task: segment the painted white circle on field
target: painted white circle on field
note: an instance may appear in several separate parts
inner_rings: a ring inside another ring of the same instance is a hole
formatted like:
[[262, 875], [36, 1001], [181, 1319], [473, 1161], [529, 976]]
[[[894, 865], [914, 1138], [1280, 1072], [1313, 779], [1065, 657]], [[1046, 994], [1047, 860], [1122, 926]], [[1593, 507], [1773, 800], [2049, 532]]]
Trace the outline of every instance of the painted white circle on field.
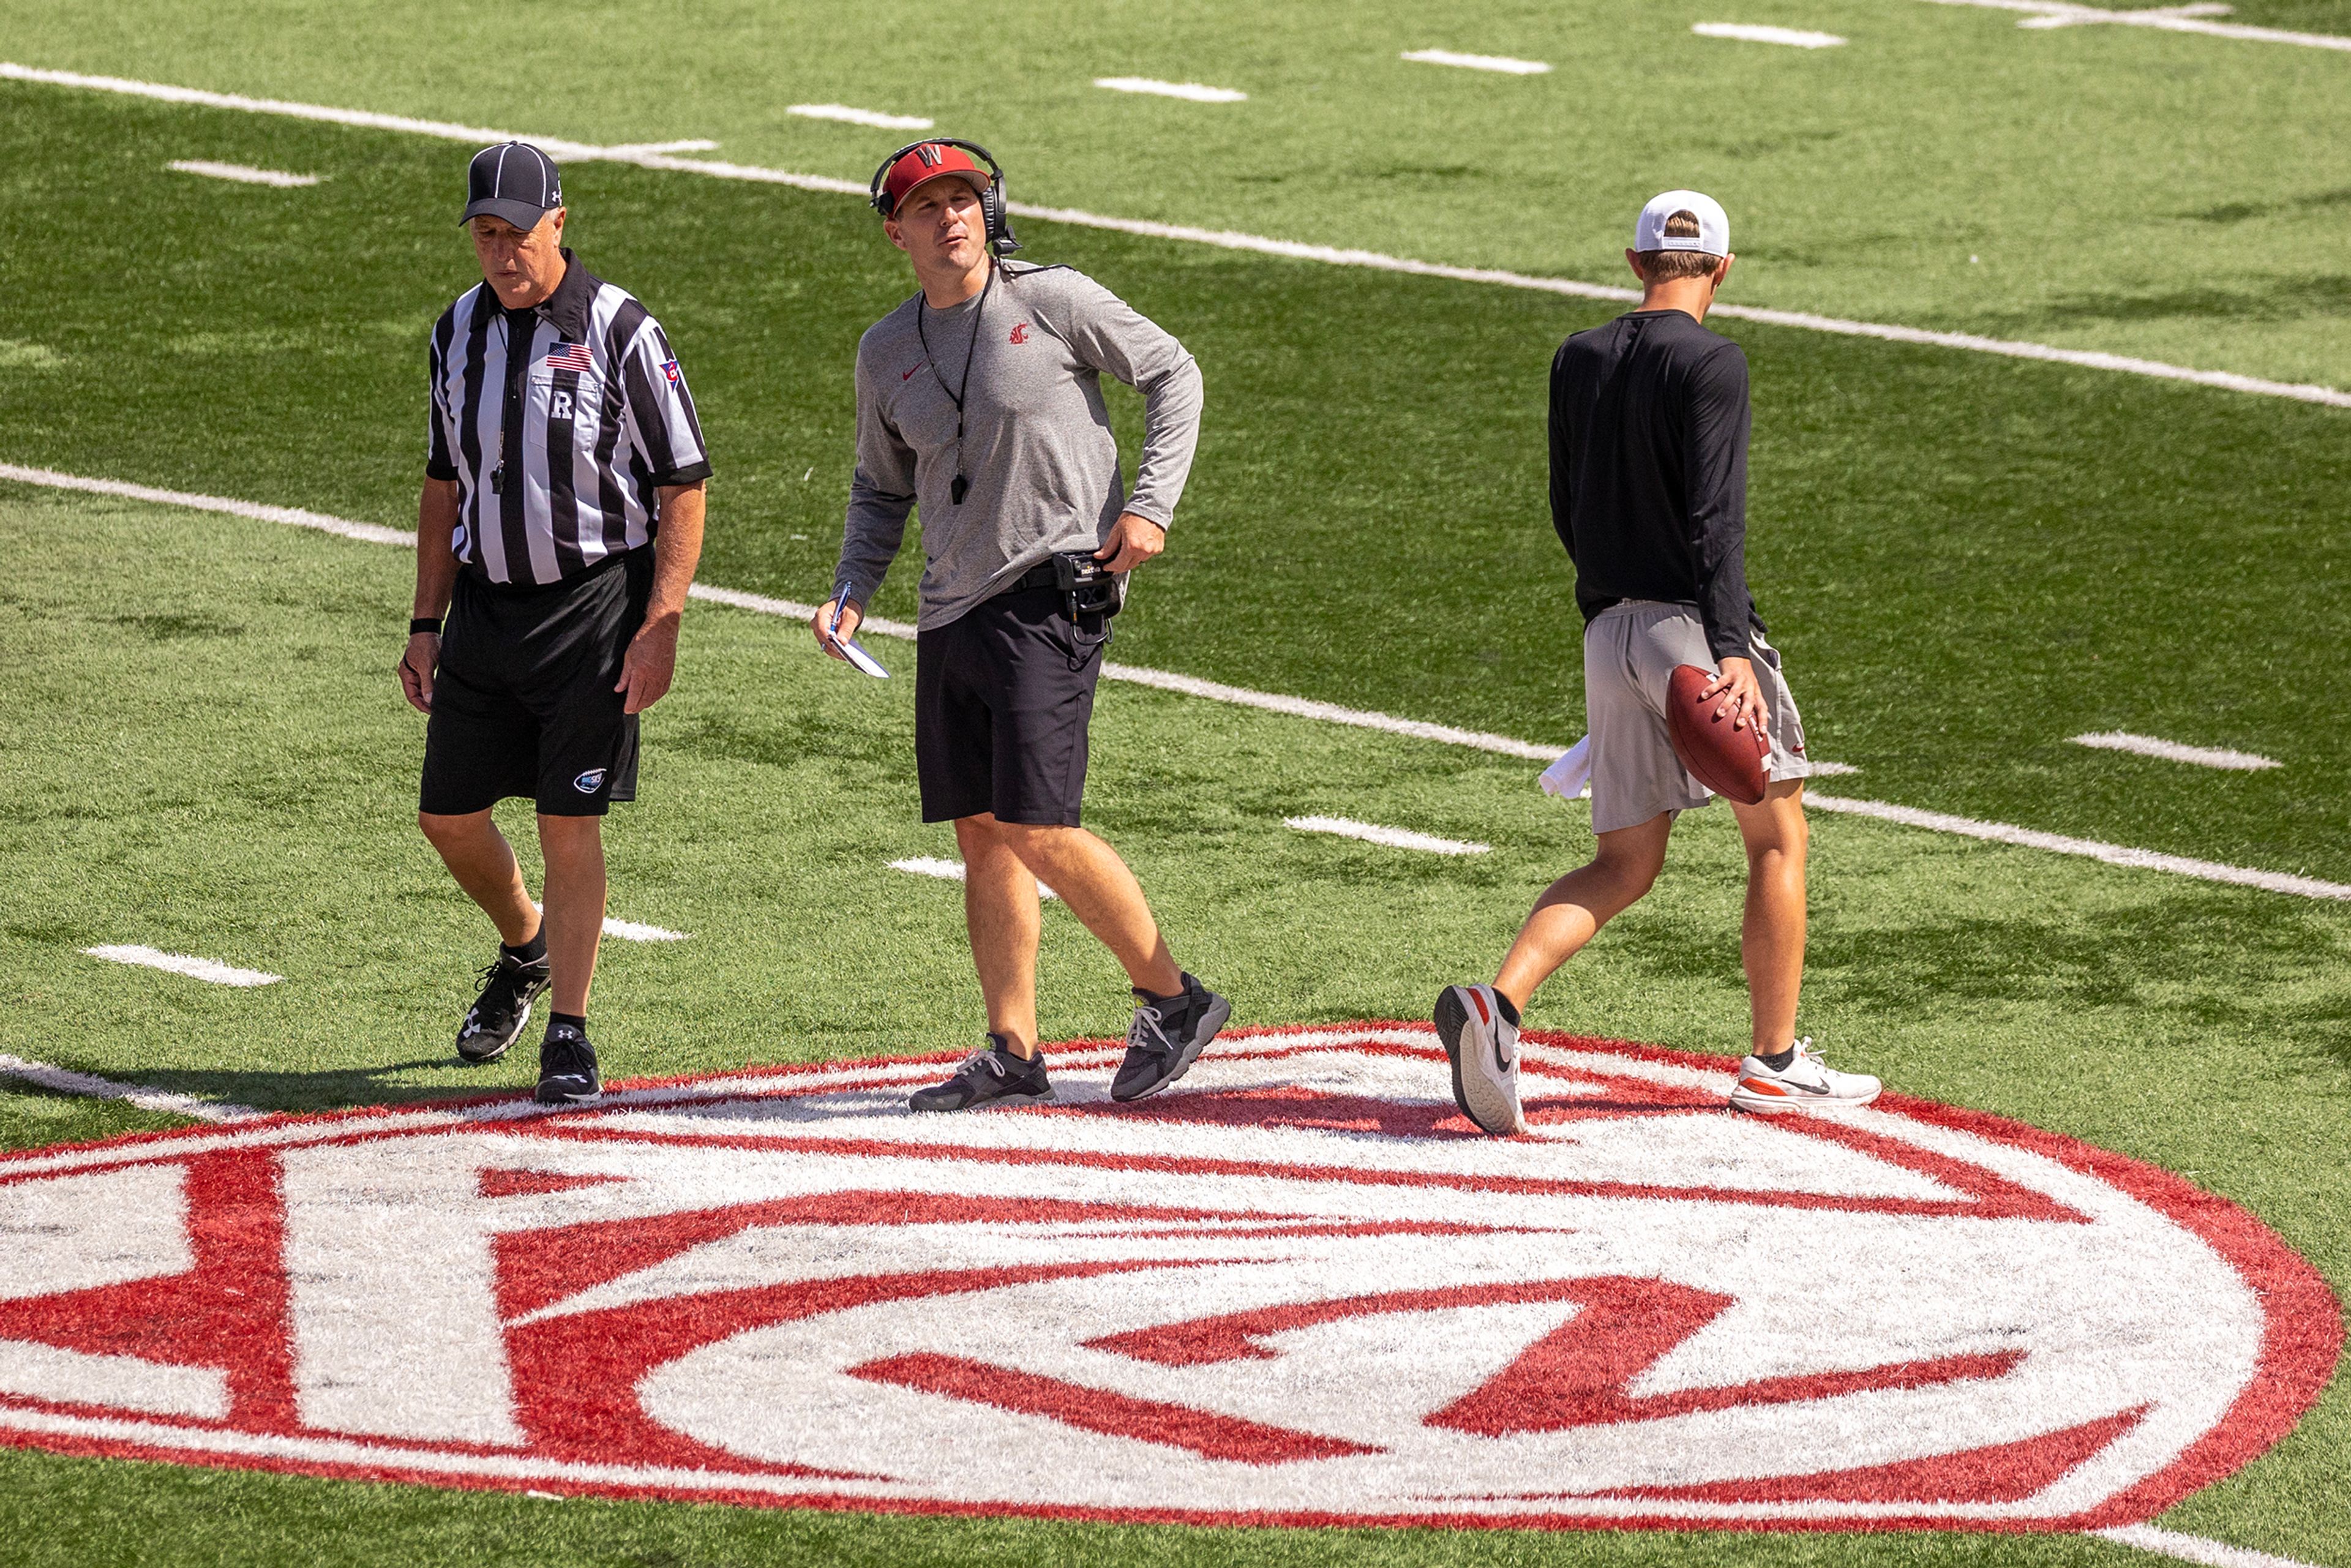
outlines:
[[2249, 1215], [2154, 1168], [2015, 1124], [1897, 1097], [1838, 1119], [1728, 1114], [1728, 1062], [1572, 1037], [1529, 1035], [1522, 1067], [1533, 1133], [1487, 1140], [1455, 1112], [1443, 1058], [1425, 1028], [1366, 1025], [1229, 1035], [1170, 1092], [1131, 1107], [1106, 1099], [1115, 1045], [1055, 1047], [1055, 1105], [917, 1118], [903, 1103], [947, 1058], [890, 1060], [635, 1087], [590, 1110], [551, 1113], [516, 1100], [274, 1121], [0, 1158], [0, 1439], [76, 1451], [478, 1486], [836, 1507], [1194, 1521], [1773, 1528], [2082, 1528], [2141, 1521], [2263, 1450], [2317, 1397], [2339, 1353], [2340, 1316], [2317, 1273]]

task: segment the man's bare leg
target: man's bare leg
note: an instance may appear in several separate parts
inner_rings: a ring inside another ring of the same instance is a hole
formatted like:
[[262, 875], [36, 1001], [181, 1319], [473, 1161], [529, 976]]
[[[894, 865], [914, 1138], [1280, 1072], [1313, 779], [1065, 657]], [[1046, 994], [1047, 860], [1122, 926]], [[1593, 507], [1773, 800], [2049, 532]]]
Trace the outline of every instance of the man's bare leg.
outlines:
[[1771, 782], [1763, 801], [1753, 807], [1733, 805], [1750, 867], [1742, 929], [1742, 959], [1750, 988], [1752, 1016], [1752, 1051], [1761, 1056], [1786, 1051], [1793, 1040], [1803, 967], [1807, 917], [1806, 873], [1808, 826], [1802, 804], [1802, 779]]
[[1558, 879], [1540, 896], [1498, 973], [1493, 988], [1522, 1013], [1536, 988], [1583, 947], [1611, 919], [1646, 894], [1661, 870], [1675, 818], [1669, 812], [1635, 826], [1598, 834], [1596, 854], [1591, 862]]
[[551, 976], [552, 1011], [584, 1018], [599, 950], [607, 897], [606, 866], [601, 839], [601, 818], [593, 816], [541, 816], [538, 819], [546, 873], [546, 925]]
[[540, 915], [528, 895], [518, 862], [508, 841], [495, 825], [489, 809], [456, 816], [419, 813], [419, 826], [461, 888], [491, 917], [505, 946], [520, 948], [529, 943], [540, 929]]
[[1011, 1052], [1026, 1060], [1037, 1056], [1036, 964], [1041, 931], [1037, 880], [1003, 837], [1002, 826], [988, 813], [955, 821], [957, 843], [966, 867], [965, 902], [968, 936], [987, 1009], [988, 1031], [1004, 1039]]
[[1102, 942], [1123, 967], [1133, 987], [1156, 997], [1178, 996], [1184, 990], [1183, 978], [1138, 883], [1128, 866], [1108, 844], [1082, 828], [994, 823], [995, 833], [1036, 879], [1046, 882], [1094, 936]]

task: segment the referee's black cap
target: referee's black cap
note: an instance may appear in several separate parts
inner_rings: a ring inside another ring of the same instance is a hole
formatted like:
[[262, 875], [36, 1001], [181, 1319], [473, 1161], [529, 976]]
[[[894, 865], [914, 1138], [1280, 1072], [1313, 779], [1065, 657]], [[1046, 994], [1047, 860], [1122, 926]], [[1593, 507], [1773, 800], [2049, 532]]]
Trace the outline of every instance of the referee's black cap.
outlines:
[[469, 223], [479, 214], [496, 216], [524, 231], [534, 229], [547, 212], [564, 204], [555, 162], [536, 147], [517, 140], [486, 148], [475, 155], [470, 165], [468, 204], [460, 223]]

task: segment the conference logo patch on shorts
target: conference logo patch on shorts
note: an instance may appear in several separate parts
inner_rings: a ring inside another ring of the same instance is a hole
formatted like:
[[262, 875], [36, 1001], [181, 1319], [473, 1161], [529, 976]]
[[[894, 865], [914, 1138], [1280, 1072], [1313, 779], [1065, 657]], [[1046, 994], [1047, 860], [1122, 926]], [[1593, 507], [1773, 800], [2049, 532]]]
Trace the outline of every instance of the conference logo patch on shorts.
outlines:
[[1740, 1118], [1722, 1110], [1731, 1062], [1556, 1034], [1525, 1036], [1521, 1076], [1534, 1132], [1505, 1142], [1475, 1134], [1452, 1106], [1446, 1061], [1425, 1027], [1362, 1024], [1228, 1035], [1169, 1092], [1129, 1107], [1106, 1100], [1115, 1042], [1052, 1047], [1058, 1104], [915, 1118], [904, 1096], [946, 1071], [950, 1055], [778, 1069], [619, 1089], [592, 1109], [549, 1110], [515, 1097], [274, 1119], [0, 1156], [0, 1441], [70, 1452], [479, 1488], [653, 1496], [759, 1505], [1189, 1521], [1762, 1529], [2075, 1529], [2141, 1521], [2263, 1452], [2316, 1401], [2340, 1351], [2340, 1312], [2317, 1272], [2251, 1215], [2159, 1169], [2016, 1123], [1896, 1095], [1844, 1117]]
[[574, 789], [582, 794], [593, 794], [604, 784], [608, 770], [604, 768], [596, 768], [580, 773], [573, 781]]

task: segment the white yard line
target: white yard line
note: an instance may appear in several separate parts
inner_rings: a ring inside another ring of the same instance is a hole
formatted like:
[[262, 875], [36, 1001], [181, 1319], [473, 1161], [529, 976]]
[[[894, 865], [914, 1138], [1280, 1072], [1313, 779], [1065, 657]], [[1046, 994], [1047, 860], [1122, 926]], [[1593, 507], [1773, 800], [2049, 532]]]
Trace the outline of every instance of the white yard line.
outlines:
[[2146, 757], [2227, 770], [2256, 771], [2278, 768], [2282, 764], [2270, 758], [2230, 749], [2200, 747], [2125, 731], [2083, 734], [2072, 737], [2073, 743], [2088, 747], [2126, 752]]
[[2314, 1568], [2311, 1563], [2146, 1524], [2099, 1529], [2084, 1533], [2209, 1568]]
[[1398, 717], [1314, 700], [1242, 688], [1176, 674], [1105, 662], [1102, 677], [1223, 703], [1546, 762], [1555, 758], [1562, 747], [1527, 742], [1502, 736]]
[[1458, 53], [1444, 49], [1432, 48], [1404, 53], [1400, 57], [1403, 60], [1517, 75], [1546, 74], [1553, 68], [1546, 62], [1484, 55]]
[[149, 1111], [182, 1115], [210, 1123], [226, 1123], [264, 1114], [252, 1107], [201, 1099], [150, 1087], [127, 1083], [0, 1053], [0, 1073], [61, 1092], [94, 1098], [120, 1101]]
[[1120, 77], [1095, 78], [1092, 84], [1098, 88], [1127, 93], [1158, 96], [1201, 103], [1230, 103], [1246, 101], [1248, 95], [1241, 91], [1186, 82], [1179, 83], [1143, 78]]
[[[963, 862], [927, 856], [915, 856], [887, 862], [888, 868], [907, 873], [961, 883], [967, 880], [967, 869]], [[1059, 896], [1050, 886], [1040, 881], [1037, 883], [1040, 899], [1053, 900]]]
[[1769, 26], [1724, 23], [1700, 23], [1692, 25], [1691, 33], [1701, 37], [1780, 45], [1809, 49], [1818, 49], [1843, 46], [1848, 41], [1844, 37], [1827, 33]]
[[[601, 930], [603, 936], [630, 941], [656, 943], [691, 940], [691, 934], [674, 931], [655, 925], [607, 916], [602, 922]], [[533, 899], [533, 908], [543, 910], [543, 904]]]
[[1865, 816], [1898, 824], [2064, 855], [2084, 857], [2122, 867], [2155, 871], [2194, 879], [2316, 899], [2351, 900], [2351, 886], [2294, 874], [2251, 869], [1880, 802], [1808, 793], [1807, 804], [1820, 810]]
[[1284, 818], [1284, 826], [1301, 831], [1336, 835], [1387, 847], [1456, 856], [1490, 853], [1491, 845], [1472, 841], [1458, 841], [1406, 830], [1363, 822], [1348, 819], [1317, 815]]
[[2188, 5], [2132, 10], [2114, 10], [2053, 0], [1928, 0], [1932, 3], [2029, 14], [2017, 26], [2032, 29], [2086, 25], [2118, 25], [2255, 42], [2262, 42], [2340, 51], [2351, 51], [2351, 37], [2306, 33], [2215, 21], [2208, 18], [2228, 12], [2228, 6]]
[[831, 120], [880, 129], [925, 131], [934, 128], [934, 120], [923, 117], [893, 114], [836, 104], [796, 104], [788, 106], [786, 112], [794, 116]]
[[626, 940], [647, 943], [678, 942], [690, 939], [690, 935], [651, 925], [608, 916], [602, 923], [602, 931], [605, 936]]
[[721, 144], [708, 139], [686, 139], [675, 141], [618, 145], [605, 149], [608, 153], [616, 156], [633, 154], [662, 154], [687, 152], [714, 151]]
[[[1823, 810], [1870, 816], [1918, 828], [2218, 883], [2319, 899], [2351, 899], [2351, 885], [2197, 860], [1895, 805], [1813, 793], [1807, 800]], [[1210, 700], [1550, 763], [1565, 748], [1226, 685], [1176, 674], [1104, 662], [1102, 677]], [[413, 547], [413, 534], [304, 511], [64, 476], [51, 470], [0, 465], [0, 479], [151, 500], [327, 531], [357, 540]], [[815, 614], [816, 606], [695, 582], [688, 591], [691, 598], [803, 622]], [[860, 631], [911, 641], [916, 629], [906, 623], [878, 618], [862, 622]], [[1851, 765], [1815, 765], [1823, 772]]]
[[[478, 145], [510, 139], [530, 140], [559, 159], [613, 161], [646, 168], [864, 197], [867, 184], [840, 178], [583, 143], [517, 132], [33, 68], [0, 61], [0, 80], [13, 79], [431, 136]], [[1711, 310], [1718, 317], [1899, 343], [1944, 348], [2105, 371], [2351, 409], [2351, 391], [2186, 367], [2121, 355], [1755, 307], [1718, 304]], [[1007, 209], [1017, 216], [1290, 258], [1609, 301], [1637, 302], [1638, 291], [1575, 280], [1435, 263], [1388, 255], [1014, 202]]]
[[[2027, 16], [2017, 24], [2022, 29], [2038, 30], [2107, 23], [2120, 19], [2114, 13], [2081, 6], [2070, 7], [2060, 13]], [[2193, 18], [2220, 16], [2232, 14], [2233, 6], [2225, 4], [2205, 3], [2167, 6], [2137, 8], [2127, 15], [2141, 19], [2161, 16]]]
[[314, 186], [321, 182], [322, 176], [262, 169], [251, 166], [201, 160], [184, 160], [172, 162], [167, 167], [174, 171], [232, 182], [279, 188], [296, 188]]
[[87, 956], [123, 965], [152, 968], [214, 984], [235, 988], [250, 988], [279, 983], [282, 976], [229, 966], [209, 958], [164, 952], [143, 945], [108, 945], [89, 946], [80, 950]]
[[103, 479], [94, 479], [47, 469], [0, 463], [0, 479], [214, 512], [314, 529], [361, 541], [413, 548], [413, 534], [408, 531], [353, 521], [295, 508], [280, 507]]

